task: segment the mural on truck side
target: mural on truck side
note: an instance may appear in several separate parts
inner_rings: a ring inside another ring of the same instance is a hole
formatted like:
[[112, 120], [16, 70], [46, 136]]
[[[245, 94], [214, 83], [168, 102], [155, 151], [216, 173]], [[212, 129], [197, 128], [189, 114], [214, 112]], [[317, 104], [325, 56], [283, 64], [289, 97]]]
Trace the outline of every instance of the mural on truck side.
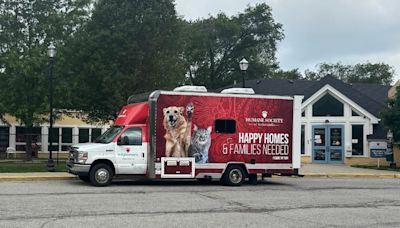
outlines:
[[156, 117], [156, 132], [161, 132], [156, 141], [156, 158], [158, 162], [163, 157], [194, 157], [197, 164], [216, 163], [223, 163], [229, 161], [242, 161], [248, 163], [292, 163], [292, 157], [291, 152], [292, 134], [293, 100], [287, 99], [272, 99], [260, 98], [187, 95], [183, 96], [167, 94], [162, 94], [158, 99]]

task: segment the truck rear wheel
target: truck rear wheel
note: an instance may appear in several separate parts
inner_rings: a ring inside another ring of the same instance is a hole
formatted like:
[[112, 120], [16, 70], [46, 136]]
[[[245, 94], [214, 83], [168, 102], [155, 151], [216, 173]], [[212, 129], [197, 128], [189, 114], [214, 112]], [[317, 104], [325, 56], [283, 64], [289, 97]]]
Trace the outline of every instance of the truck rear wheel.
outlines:
[[222, 180], [225, 185], [234, 186], [238, 186], [242, 185], [245, 180], [246, 176], [246, 174], [241, 166], [233, 165], [227, 168], [222, 178]]
[[106, 186], [110, 184], [112, 180], [113, 176], [113, 172], [110, 166], [106, 164], [102, 163], [98, 163], [100, 164], [96, 164], [90, 171], [90, 173], [89, 175], [91, 184], [95, 186]]

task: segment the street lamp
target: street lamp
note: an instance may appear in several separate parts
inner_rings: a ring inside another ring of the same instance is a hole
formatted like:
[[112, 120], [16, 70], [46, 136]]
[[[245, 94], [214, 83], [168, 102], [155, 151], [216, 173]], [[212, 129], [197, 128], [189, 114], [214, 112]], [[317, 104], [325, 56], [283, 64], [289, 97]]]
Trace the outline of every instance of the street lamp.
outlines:
[[392, 142], [393, 138], [393, 132], [389, 129], [387, 133], [387, 138], [389, 142]]
[[387, 150], [385, 154], [386, 160], [391, 162], [390, 163], [389, 165], [391, 168], [395, 168], [396, 167], [396, 163], [394, 163], [393, 145], [393, 132], [389, 129], [387, 133]]
[[244, 57], [239, 63], [240, 69], [241, 69], [242, 77], [242, 87], [245, 88], [245, 72], [248, 68], [249, 63], [248, 62]]
[[55, 171], [54, 162], [52, 158], [52, 143], [53, 123], [53, 67], [56, 54], [56, 48], [53, 43], [52, 41], [48, 47], [47, 53], [49, 58], [49, 107], [50, 111], [49, 122], [50, 126], [49, 127], [49, 135], [48, 133], [49, 139], [49, 149], [48, 147], [49, 152], [49, 156], [47, 166], [49, 172], [53, 172]]

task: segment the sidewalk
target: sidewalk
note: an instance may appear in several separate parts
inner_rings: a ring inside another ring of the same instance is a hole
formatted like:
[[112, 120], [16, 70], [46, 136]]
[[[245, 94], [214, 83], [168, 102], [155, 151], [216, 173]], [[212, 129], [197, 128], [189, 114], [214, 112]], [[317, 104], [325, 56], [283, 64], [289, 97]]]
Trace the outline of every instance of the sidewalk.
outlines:
[[[303, 164], [300, 170], [300, 174], [307, 178], [400, 178], [400, 172], [389, 171], [383, 170], [378, 170], [358, 168], [354, 168], [343, 164], [339, 165], [323, 164]], [[0, 181], [23, 181], [56, 180], [65, 180], [78, 179], [77, 176], [64, 172], [37, 172], [35, 173], [0, 173]]]
[[342, 177], [348, 177], [371, 178], [400, 178], [400, 172], [391, 171], [383, 170], [379, 170], [360, 168], [356, 168], [352, 167], [342, 164], [332, 165], [334, 164], [302, 164], [302, 168], [300, 169], [300, 173], [306, 177], [323, 177], [327, 178]]

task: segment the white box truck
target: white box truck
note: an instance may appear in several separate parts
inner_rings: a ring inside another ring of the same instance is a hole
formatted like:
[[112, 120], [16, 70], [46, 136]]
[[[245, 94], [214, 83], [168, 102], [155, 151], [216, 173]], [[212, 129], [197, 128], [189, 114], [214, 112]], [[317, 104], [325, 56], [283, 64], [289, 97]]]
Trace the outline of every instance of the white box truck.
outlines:
[[145, 102], [130, 104], [122, 108], [113, 125], [93, 143], [78, 144], [71, 147], [67, 168], [69, 172], [79, 176], [79, 178], [96, 186], [105, 186], [110, 184], [114, 176], [137, 175], [152, 179], [160, 178], [189, 179], [218, 179], [227, 185], [237, 186], [242, 184], [246, 178], [253, 181], [259, 176], [266, 177], [273, 175], [295, 175], [299, 173], [300, 163], [301, 106], [302, 96], [293, 97], [256, 95], [252, 89], [228, 89], [218, 93], [208, 93], [204, 87], [183, 86], [171, 91], [154, 91]]

